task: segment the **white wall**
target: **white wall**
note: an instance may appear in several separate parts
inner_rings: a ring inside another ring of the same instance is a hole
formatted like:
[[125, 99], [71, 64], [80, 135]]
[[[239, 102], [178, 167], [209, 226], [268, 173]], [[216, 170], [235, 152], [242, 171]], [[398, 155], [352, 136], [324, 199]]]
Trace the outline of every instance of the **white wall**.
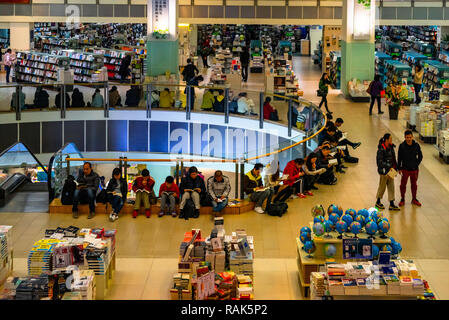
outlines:
[[31, 27], [30, 23], [19, 23], [11, 22], [10, 25], [10, 47], [14, 50], [29, 50], [30, 48], [30, 31]]

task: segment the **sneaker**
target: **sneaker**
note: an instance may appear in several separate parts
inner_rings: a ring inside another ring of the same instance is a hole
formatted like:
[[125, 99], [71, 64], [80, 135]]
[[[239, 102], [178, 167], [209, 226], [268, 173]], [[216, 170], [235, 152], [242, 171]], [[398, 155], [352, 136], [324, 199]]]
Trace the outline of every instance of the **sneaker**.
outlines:
[[305, 194], [309, 196], [313, 196], [313, 193], [310, 191], [306, 191]]
[[199, 209], [195, 209], [194, 213], [193, 218], [198, 218], [200, 213]]
[[95, 212], [90, 211], [88, 217], [88, 219], [92, 219], [95, 215]]
[[355, 143], [353, 147], [353, 149], [357, 149], [361, 144], [361, 142], [357, 143]]
[[134, 210], [133, 213], [132, 217], [135, 218], [138, 216], [138, 210]]
[[181, 208], [179, 218], [182, 219], [184, 218], [184, 212]]
[[306, 198], [306, 195], [302, 194], [303, 193], [299, 193], [296, 195], [300, 198]]
[[413, 199], [412, 202], [412, 204], [417, 206], [420, 207], [423, 205], [416, 199]]
[[118, 214], [114, 214], [114, 218], [113, 216], [114, 220], [114, 221], [118, 220], [119, 217]]
[[109, 216], [109, 221], [112, 222], [114, 221], [114, 214], [115, 216], [114, 212], [111, 212]]
[[385, 208], [383, 204], [381, 203], [376, 203], [375, 207], [381, 210], [384, 210]]
[[[401, 207], [405, 205], [405, 201], [406, 200], [402, 199], [401, 200], [398, 205], [400, 206], [398, 207]], [[412, 202], [413, 204], [413, 201]]]
[[398, 211], [401, 209], [395, 205], [393, 204], [395, 203], [391, 204], [390, 203], [389, 210], [394, 211]]
[[296, 195], [291, 195], [290, 198], [292, 199], [296, 199], [299, 197]]
[[317, 190], [319, 189], [315, 186], [311, 186], [311, 189], [313, 190]]
[[255, 207], [254, 210], [255, 211], [260, 214], [263, 214], [264, 212], [264, 210], [260, 207]]
[[158, 216], [159, 218], [163, 216], [164, 216], [164, 212], [162, 211], [161, 210], [158, 214]]
[[146, 217], [149, 218], [150, 218], [151, 214], [151, 213], [150, 209], [146, 209], [145, 212]]
[[336, 185], [338, 180], [337, 179], [336, 177], [330, 184], [331, 185]]
[[384, 112], [382, 111], [377, 114], [384, 114]]
[[171, 215], [174, 219], [177, 215], [177, 214], [175, 211], [171, 213]]
[[79, 216], [78, 210], [74, 210], [73, 212], [72, 210], [72, 217], [75, 219], [77, 219]]

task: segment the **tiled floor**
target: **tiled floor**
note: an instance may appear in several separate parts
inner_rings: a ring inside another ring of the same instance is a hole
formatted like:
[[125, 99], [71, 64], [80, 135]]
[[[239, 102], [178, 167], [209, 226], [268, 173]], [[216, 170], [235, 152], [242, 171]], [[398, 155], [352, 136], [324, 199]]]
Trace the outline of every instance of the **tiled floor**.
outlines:
[[[360, 163], [350, 166], [346, 174], [339, 174], [337, 186], [320, 186], [313, 197], [289, 201], [289, 211], [282, 219], [252, 212], [241, 215], [225, 217], [225, 228], [229, 233], [237, 228], [245, 228], [250, 235], [254, 235], [256, 255], [255, 266], [255, 290], [257, 299], [301, 299], [297, 282], [295, 240], [300, 228], [311, 220], [310, 208], [316, 204], [322, 204], [326, 207], [333, 202], [345, 208], [358, 208], [370, 207], [374, 204], [378, 181], [375, 158], [378, 139], [386, 132], [391, 132], [396, 146], [401, 142], [405, 124], [404, 120], [388, 121], [388, 112], [381, 116], [375, 114], [369, 118], [367, 103], [353, 103], [346, 100], [335, 90], [330, 90], [329, 105], [335, 116], [345, 119], [344, 130], [348, 131], [350, 140], [363, 142], [361, 147], [350, 153], [360, 158]], [[27, 253], [34, 241], [40, 238], [46, 228], [74, 224], [83, 227], [94, 227], [117, 228], [117, 272], [109, 298], [138, 299], [167, 299], [172, 276], [175, 271], [179, 244], [185, 231], [194, 228], [201, 228], [205, 233], [211, 230], [211, 219], [205, 216], [187, 221], [166, 217], [159, 219], [155, 217], [148, 219], [141, 217], [135, 220], [130, 217], [122, 217], [114, 224], [110, 223], [105, 216], [98, 216], [91, 220], [82, 215], [76, 222], [68, 215], [49, 215], [45, 213], [0, 213], [0, 224], [14, 225], [13, 235], [16, 272], [20, 272], [21, 264], [25, 267]], [[449, 299], [449, 283], [446, 274], [449, 269], [449, 216], [446, 211], [449, 206], [449, 167], [440, 161], [433, 146], [421, 144], [423, 148], [424, 160], [420, 170], [419, 187], [419, 198], [423, 204], [422, 208], [412, 207], [408, 190], [405, 207], [398, 212], [383, 212], [391, 221], [390, 235], [403, 244], [403, 257], [414, 259], [440, 299]], [[305, 92], [305, 98], [319, 103], [315, 93], [320, 73], [307, 56], [295, 58], [295, 71]], [[396, 185], [396, 195], [400, 187]], [[248, 87], [253, 84], [251, 78]], [[4, 101], [0, 92], [0, 101]]]

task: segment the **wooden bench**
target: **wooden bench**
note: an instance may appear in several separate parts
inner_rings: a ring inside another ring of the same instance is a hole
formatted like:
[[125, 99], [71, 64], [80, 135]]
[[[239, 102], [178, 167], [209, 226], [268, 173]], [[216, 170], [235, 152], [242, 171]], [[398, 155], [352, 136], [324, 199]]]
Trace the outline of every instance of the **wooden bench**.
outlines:
[[[254, 203], [247, 200], [245, 200], [233, 206], [227, 206], [224, 210], [223, 208], [222, 214], [240, 214], [246, 212], [252, 211], [254, 208]], [[60, 199], [54, 199], [49, 206], [49, 213], [59, 213], [72, 214], [72, 205], [63, 205]], [[95, 211], [96, 214], [110, 214], [112, 208], [109, 203], [103, 204], [101, 203], [97, 203]], [[133, 205], [126, 203], [120, 213], [121, 215], [128, 214], [132, 214], [133, 210]], [[79, 204], [78, 207], [79, 214], [89, 214], [89, 208], [87, 204]], [[151, 211], [152, 215], [157, 215], [160, 211], [160, 201], [156, 204], [151, 206]], [[200, 214], [212, 214], [212, 207], [203, 207], [203, 205], [200, 209]], [[145, 209], [141, 208], [140, 210], [140, 214], [144, 214]], [[176, 205], [176, 210], [179, 215], [179, 205]]]

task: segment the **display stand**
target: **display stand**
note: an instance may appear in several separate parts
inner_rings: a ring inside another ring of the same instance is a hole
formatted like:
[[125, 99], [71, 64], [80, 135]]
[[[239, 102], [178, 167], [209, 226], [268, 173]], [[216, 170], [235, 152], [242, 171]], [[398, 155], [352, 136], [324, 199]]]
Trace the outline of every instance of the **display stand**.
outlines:
[[12, 232], [12, 226], [0, 225], [0, 288], [8, 277], [12, 275], [13, 267], [13, 255]]

